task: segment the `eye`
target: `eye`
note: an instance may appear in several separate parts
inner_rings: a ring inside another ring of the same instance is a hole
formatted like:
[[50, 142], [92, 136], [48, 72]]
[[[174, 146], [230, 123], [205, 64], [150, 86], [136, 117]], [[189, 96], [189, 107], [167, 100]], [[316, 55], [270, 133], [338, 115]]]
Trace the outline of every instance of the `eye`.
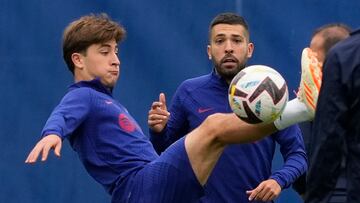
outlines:
[[101, 55], [106, 55], [110, 52], [107, 50], [106, 50], [103, 49], [99, 51]]
[[234, 39], [233, 41], [237, 44], [242, 43], [244, 41], [241, 39]]
[[224, 42], [224, 39], [220, 38], [216, 39], [215, 39], [214, 43], [215, 41], [215, 44], [220, 44]]

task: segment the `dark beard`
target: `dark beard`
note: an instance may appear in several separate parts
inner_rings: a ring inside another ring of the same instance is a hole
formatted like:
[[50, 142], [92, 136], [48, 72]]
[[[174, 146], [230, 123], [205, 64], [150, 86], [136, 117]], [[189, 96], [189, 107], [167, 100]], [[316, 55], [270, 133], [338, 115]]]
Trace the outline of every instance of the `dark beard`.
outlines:
[[229, 81], [230, 82], [236, 75], [239, 72], [243, 69], [245, 68], [246, 64], [245, 63], [241, 63], [237, 62], [237, 66], [233, 69], [229, 70], [221, 67], [222, 62], [218, 63], [214, 60], [213, 59], [214, 66], [215, 64], [215, 69], [218, 75], [227, 81]]

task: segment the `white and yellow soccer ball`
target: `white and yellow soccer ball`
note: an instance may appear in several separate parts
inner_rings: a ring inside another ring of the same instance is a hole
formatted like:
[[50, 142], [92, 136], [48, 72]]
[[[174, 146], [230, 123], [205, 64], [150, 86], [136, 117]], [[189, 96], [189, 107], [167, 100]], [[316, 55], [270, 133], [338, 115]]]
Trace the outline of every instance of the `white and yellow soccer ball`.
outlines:
[[275, 69], [262, 65], [252, 65], [241, 70], [233, 79], [229, 88], [229, 97], [228, 97], [231, 108], [238, 117], [244, 121], [251, 124], [270, 123], [277, 119], [281, 114], [285, 107], [288, 100], [288, 90], [286, 82], [282, 76]]

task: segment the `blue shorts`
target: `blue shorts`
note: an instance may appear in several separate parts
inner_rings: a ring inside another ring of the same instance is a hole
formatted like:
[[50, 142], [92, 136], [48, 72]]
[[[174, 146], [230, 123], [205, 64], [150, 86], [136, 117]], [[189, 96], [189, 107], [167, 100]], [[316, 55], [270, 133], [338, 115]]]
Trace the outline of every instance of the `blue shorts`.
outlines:
[[157, 159], [147, 164], [134, 175], [133, 174], [126, 189], [121, 191], [114, 190], [112, 202], [115, 203], [121, 202], [152, 203], [166, 203], [170, 202], [173, 203], [182, 202], [186, 203], [193, 202], [198, 202], [200, 198], [204, 195], [204, 190], [198, 181], [192, 169], [185, 149], [184, 138], [181, 138], [160, 155]]

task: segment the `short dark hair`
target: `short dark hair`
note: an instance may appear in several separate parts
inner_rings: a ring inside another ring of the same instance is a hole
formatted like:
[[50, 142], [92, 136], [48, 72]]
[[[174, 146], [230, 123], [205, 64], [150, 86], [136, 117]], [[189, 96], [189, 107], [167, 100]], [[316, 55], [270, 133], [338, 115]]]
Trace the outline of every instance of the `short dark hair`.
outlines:
[[215, 25], [222, 24], [237, 25], [241, 25], [245, 28], [247, 37], [249, 41], [250, 36], [248, 24], [247, 23], [243, 17], [235, 13], [227, 12], [226, 13], [222, 13], [216, 16], [211, 22], [209, 28], [209, 41], [211, 41], [211, 37], [212, 29]]
[[316, 35], [320, 34], [324, 40], [324, 42], [323, 46], [325, 54], [329, 51], [331, 47], [332, 47], [338, 42], [348, 37], [351, 31], [350, 27], [344, 24], [340, 23], [329, 23], [331, 24], [327, 24], [320, 27], [315, 30], [312, 36], [312, 38]]
[[92, 14], [84, 16], [79, 19], [74, 21], [68, 25], [64, 31], [63, 36], [63, 57], [67, 65], [69, 70], [74, 74], [74, 64], [71, 57], [73, 53], [86, 53], [87, 48], [92, 45], [109, 41], [114, 39], [117, 43], [125, 38], [126, 32], [124, 28], [119, 24], [111, 20], [106, 14], [103, 13], [98, 15]]

